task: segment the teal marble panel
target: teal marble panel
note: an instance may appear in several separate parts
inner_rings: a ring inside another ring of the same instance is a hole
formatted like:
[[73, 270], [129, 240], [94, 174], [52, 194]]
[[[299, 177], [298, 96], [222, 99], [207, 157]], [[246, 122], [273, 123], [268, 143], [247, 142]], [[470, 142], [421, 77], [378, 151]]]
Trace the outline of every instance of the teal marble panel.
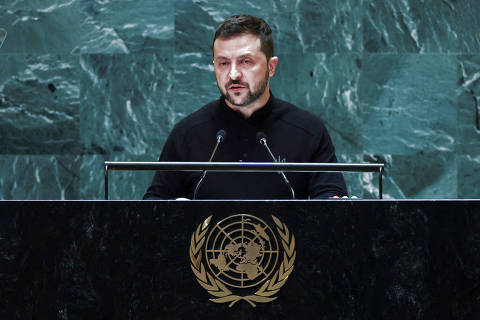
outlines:
[[294, 54], [284, 54], [279, 56], [279, 61], [276, 74], [272, 80], [272, 91], [278, 97], [316, 114], [323, 120], [331, 136], [338, 154], [348, 154], [353, 155], [362, 154], [363, 150], [362, 127], [362, 115], [359, 102], [358, 90], [361, 68], [361, 55], [353, 54], [336, 54], [332, 55], [322, 54], [304, 54], [301, 60]]
[[458, 80], [460, 87], [458, 90], [458, 122], [459, 140], [457, 145], [458, 159], [458, 186], [460, 198], [480, 198], [480, 55], [465, 55], [459, 57]]
[[454, 152], [457, 138], [456, 126], [457, 122], [456, 94], [457, 84], [457, 62], [455, 56], [445, 55], [426, 55], [408, 54], [402, 55], [366, 54], [363, 58], [363, 65], [359, 88], [359, 97], [363, 114], [363, 124], [364, 148], [366, 153], [384, 154], [409, 155], [424, 151], [428, 153], [437, 152]]
[[[221, 11], [219, 7], [220, 2], [208, 2], [208, 5], [205, 1], [175, 0], [174, 13], [175, 39], [175, 54], [179, 55], [195, 53], [211, 56], [211, 46], [216, 27], [225, 17], [230, 15], [226, 8], [231, 4], [224, 2]], [[246, 3], [247, 7], [250, 4]]]
[[49, 200], [66, 199], [64, 200], [78, 199], [79, 194], [78, 189], [79, 178], [78, 174], [79, 162], [79, 156], [59, 155], [0, 155], [0, 199], [5, 200], [37, 200], [44, 199]]
[[139, 0], [94, 1], [88, 0], [80, 0], [79, 4], [83, 18], [82, 23], [82, 35], [81, 39], [73, 52], [84, 53], [156, 53], [166, 55], [170, 55], [174, 34], [174, 1]]
[[175, 54], [174, 59], [175, 63], [174, 80], [175, 85], [174, 92], [174, 117], [173, 121], [176, 123], [190, 113], [220, 96], [213, 71], [211, 44], [217, 23], [213, 21], [213, 17], [200, 7], [201, 3], [195, 3], [183, 0], [175, 3]]
[[469, 199], [480, 199], [480, 148], [476, 148], [474, 151], [475, 155], [457, 155], [458, 171], [458, 198]]
[[81, 155], [79, 163], [79, 199], [84, 200], [99, 200], [104, 199], [104, 161], [111, 161], [109, 156], [94, 154], [96, 155]]
[[[217, 87], [213, 68], [211, 46], [216, 27], [224, 17], [230, 15], [228, 8], [231, 4], [225, 2], [223, 6], [219, 6], [221, 2], [211, 2], [199, 1], [195, 2], [185, 0], [175, 1], [175, 84], [174, 97], [175, 123], [207, 103], [218, 98], [220, 94]], [[246, 7], [253, 5], [250, 3], [246, 3]]]
[[[274, 40], [277, 53], [328, 52], [326, 53], [361, 51], [362, 47], [362, 39], [361, 26], [363, 7], [363, 0], [357, 0], [345, 2], [334, 0], [321, 1], [307, 0], [294, 1], [286, 0], [275, 1], [271, 0], [256, 2], [228, 2], [217, 0], [203, 0], [195, 1], [181, 0], [175, 2], [175, 28], [176, 40], [192, 49], [184, 49], [179, 52], [192, 51], [206, 54], [211, 45], [216, 27], [227, 17], [236, 14], [249, 14], [261, 17], [270, 25], [274, 33]], [[190, 36], [195, 33], [195, 37]]]
[[[346, 183], [349, 196], [361, 199], [379, 199], [379, 173], [346, 172], [342, 172]], [[337, 153], [338, 161], [342, 163], [381, 163], [388, 164], [386, 159], [380, 159], [373, 157], [370, 155], [346, 155]], [[385, 179], [382, 184], [383, 186], [383, 198], [387, 199], [393, 197], [389, 194], [390, 190], [385, 190]]]
[[389, 199], [417, 198], [420, 199], [430, 198], [434, 199], [449, 198], [457, 198], [457, 175], [456, 156], [454, 152], [447, 152], [439, 153], [434, 152], [430, 153], [421, 153], [413, 155], [385, 155], [377, 157], [385, 164], [384, 188], [385, 198]]
[[[86, 200], [101, 200], [105, 198], [104, 179], [104, 161], [145, 161], [144, 157], [127, 153], [129, 152], [124, 152], [107, 155], [89, 155], [81, 156], [79, 168], [80, 175], [79, 184], [79, 199]], [[109, 199], [116, 200], [128, 200], [126, 199], [139, 200], [142, 198], [153, 179], [154, 171], [109, 171]]]
[[459, 153], [466, 154], [472, 154], [472, 151], [480, 149], [480, 55], [464, 55], [458, 57], [458, 82], [460, 87], [458, 90], [458, 128], [459, 132], [458, 147]]
[[2, 146], [0, 153], [5, 154], [62, 154], [75, 153], [79, 151], [79, 94], [78, 71], [79, 67], [76, 57], [69, 55], [20, 55], [0, 54], [2, 65], [0, 69], [0, 135], [2, 139]]
[[420, 1], [416, 0], [396, 1], [371, 0], [365, 3], [363, 26], [363, 40], [365, 52], [374, 52], [425, 53], [456, 53], [461, 52], [472, 53], [480, 51], [480, 21], [478, 17], [480, 10], [480, 2], [476, 0], [457, 1], [453, 0], [424, 0]]
[[103, 1], [79, 0], [32, 0], [30, 1], [12, 1], [0, 7], [0, 16], [1, 26], [7, 30], [9, 35], [2, 49], [4, 53], [114, 53], [152, 52], [161, 53], [173, 45], [173, 1], [137, 0]]
[[211, 57], [198, 53], [175, 55], [174, 88], [174, 103], [172, 106], [172, 120], [174, 124], [192, 112], [198, 109], [205, 104], [220, 97], [220, 93], [216, 83]]
[[268, 21], [273, 27], [276, 37], [277, 48], [279, 53], [287, 52], [299, 54], [309, 52], [339, 53], [354, 52], [361, 52], [363, 48], [362, 30], [361, 26], [365, 0], [342, 1], [334, 0], [317, 1], [313, 0], [305, 0], [293, 1], [285, 0], [283, 1], [274, 1], [265, 9], [268, 14]]
[[31, 0], [27, 1], [0, 1], [0, 26], [7, 30], [8, 36], [1, 50], [4, 53], [28, 53], [43, 54], [50, 53], [61, 54], [70, 53], [74, 47], [78, 44], [82, 37], [83, 32], [81, 27], [83, 20], [80, 12], [79, 1], [65, 0]]
[[[446, 152], [440, 154], [434, 153], [428, 154], [404, 155], [379, 155], [367, 154], [355, 156], [338, 155], [339, 161], [347, 163], [383, 163], [385, 167], [383, 179], [383, 199], [430, 198], [434, 199], [447, 198], [457, 198], [457, 158], [456, 154], [452, 152]], [[347, 172], [343, 174], [348, 188], [349, 196], [353, 196], [365, 199], [378, 199], [379, 191], [379, 177], [378, 173], [353, 173]]]
[[82, 103], [80, 109], [80, 123], [81, 141], [86, 154], [105, 154], [125, 152], [125, 154], [139, 155], [143, 156], [143, 161], [150, 161], [158, 159], [159, 151], [172, 126], [175, 112], [172, 107], [173, 75], [172, 57], [155, 54], [115, 55], [87, 54], [80, 57], [80, 63], [82, 67], [81, 84]]

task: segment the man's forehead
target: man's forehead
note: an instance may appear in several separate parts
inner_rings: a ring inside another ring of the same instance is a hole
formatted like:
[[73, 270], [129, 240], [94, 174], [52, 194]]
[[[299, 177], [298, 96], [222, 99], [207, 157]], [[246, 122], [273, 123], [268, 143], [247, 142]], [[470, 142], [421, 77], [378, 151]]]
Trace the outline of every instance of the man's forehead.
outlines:
[[251, 34], [244, 34], [236, 36], [217, 38], [214, 43], [213, 50], [214, 56], [222, 56], [229, 57], [233, 55], [237, 56], [254, 55], [258, 54], [261, 50], [261, 42], [259, 37], [255, 35]]

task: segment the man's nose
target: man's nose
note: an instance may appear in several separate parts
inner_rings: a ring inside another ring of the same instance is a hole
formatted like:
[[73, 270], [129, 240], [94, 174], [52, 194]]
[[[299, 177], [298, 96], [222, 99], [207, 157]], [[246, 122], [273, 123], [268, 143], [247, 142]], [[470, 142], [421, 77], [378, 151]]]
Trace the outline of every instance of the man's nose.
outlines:
[[241, 73], [239, 69], [237, 68], [236, 64], [232, 64], [229, 75], [232, 80], [236, 80], [240, 79], [241, 75]]

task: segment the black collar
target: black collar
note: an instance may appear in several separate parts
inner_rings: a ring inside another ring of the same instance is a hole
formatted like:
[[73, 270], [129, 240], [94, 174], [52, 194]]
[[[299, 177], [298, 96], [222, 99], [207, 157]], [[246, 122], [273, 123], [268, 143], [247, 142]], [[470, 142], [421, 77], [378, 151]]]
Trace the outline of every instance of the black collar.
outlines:
[[249, 118], [245, 119], [241, 113], [234, 110], [229, 107], [226, 103], [224, 98], [220, 96], [220, 114], [222, 118], [228, 119], [232, 121], [241, 121], [257, 126], [259, 126], [266, 121], [270, 115], [272, 111], [275, 98], [270, 90], [270, 95], [269, 99], [265, 105], [253, 113]]

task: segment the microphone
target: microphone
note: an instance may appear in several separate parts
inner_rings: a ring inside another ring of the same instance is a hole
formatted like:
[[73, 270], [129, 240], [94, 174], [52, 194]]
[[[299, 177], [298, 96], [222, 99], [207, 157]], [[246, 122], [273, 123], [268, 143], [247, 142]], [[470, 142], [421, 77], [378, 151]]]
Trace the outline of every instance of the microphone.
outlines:
[[1, 48], [7, 35], [7, 31], [5, 29], [1, 28], [0, 29], [0, 48]]
[[[270, 156], [274, 162], [278, 162], [268, 145], [267, 143], [266, 134], [263, 132], [259, 131], [258, 133], [257, 131], [256, 137], [260, 144], [264, 146], [267, 150]], [[285, 183], [289, 188], [291, 192], [292, 196], [292, 199], [295, 199], [295, 194], [294, 190], [286, 176], [283, 171], [278, 171], [277, 173], [281, 175]]]
[[[208, 162], [212, 162], [212, 160], [217, 150], [220, 143], [224, 140], [226, 135], [226, 131], [222, 129], [221, 129], [217, 132], [216, 137], [216, 144], [212, 152], [208, 161]], [[195, 200], [200, 186], [202, 183], [208, 171], [204, 170], [200, 179], [197, 183], [194, 192], [193, 199]]]

